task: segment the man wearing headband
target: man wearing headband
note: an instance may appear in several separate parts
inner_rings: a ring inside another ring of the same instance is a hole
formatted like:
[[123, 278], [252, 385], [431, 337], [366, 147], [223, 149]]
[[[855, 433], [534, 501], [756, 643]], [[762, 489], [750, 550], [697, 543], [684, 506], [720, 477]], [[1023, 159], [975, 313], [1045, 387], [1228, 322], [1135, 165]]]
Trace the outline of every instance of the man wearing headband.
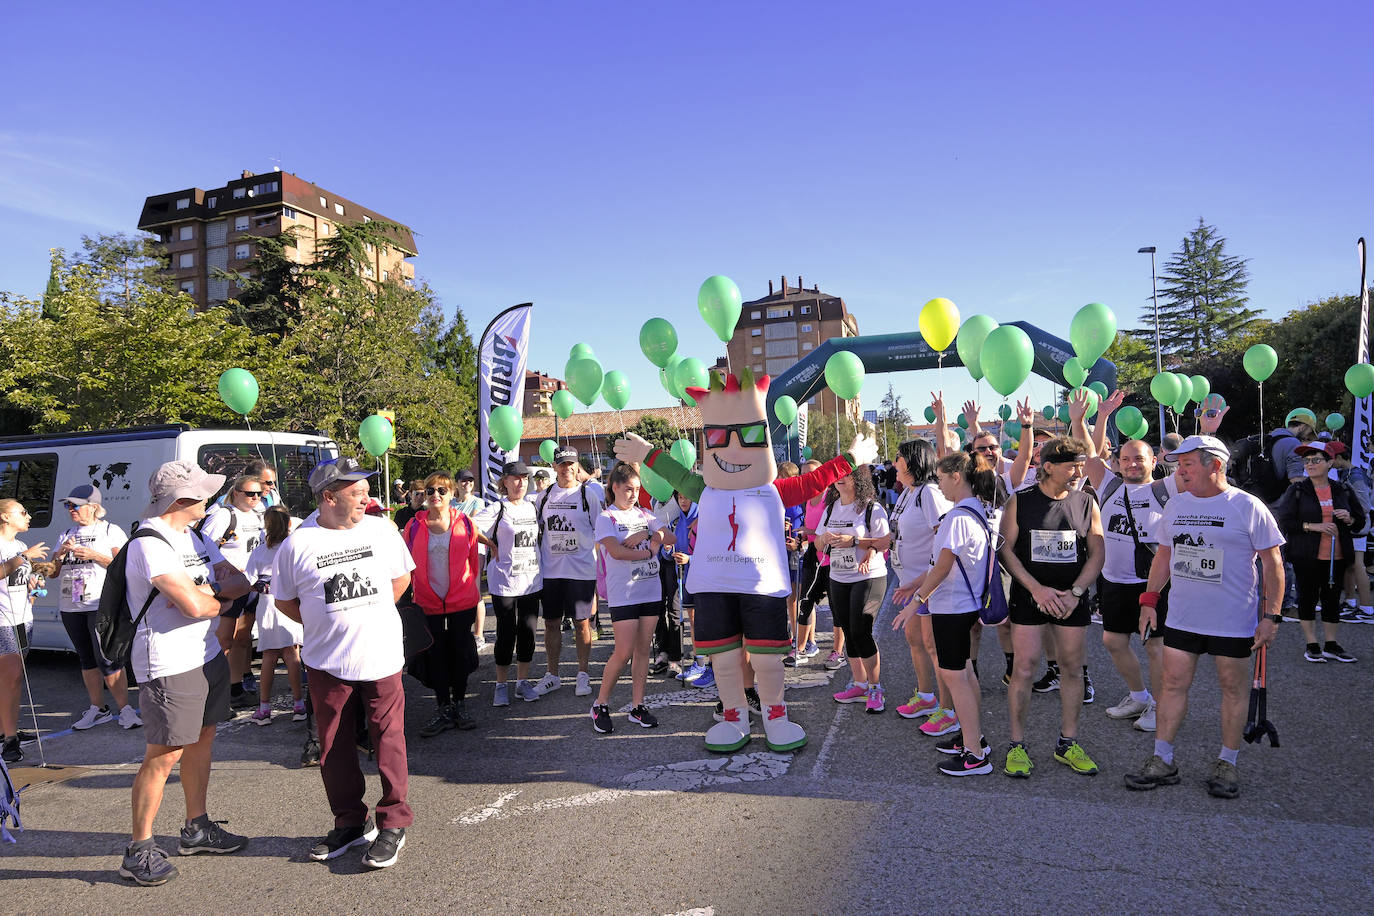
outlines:
[[1015, 656], [1008, 698], [1012, 741], [1003, 771], [1009, 776], [1028, 777], [1034, 768], [1024, 738], [1033, 672], [1042, 652], [1042, 628], [1053, 625], [1060, 672], [1061, 727], [1053, 758], [1083, 775], [1094, 775], [1099, 769], [1076, 739], [1084, 697], [1083, 672], [1085, 634], [1091, 615], [1086, 591], [1102, 570], [1105, 553], [1100, 516], [1093, 498], [1076, 486], [1084, 474], [1088, 446], [1079, 439], [1058, 436], [1042, 445], [1039, 485], [1014, 494], [1003, 512], [1001, 559], [1013, 579], [1009, 617]]
[[[1155, 609], [1166, 581], [1170, 586], [1168, 621], [1164, 628], [1163, 687], [1157, 698], [1157, 727], [1154, 753], [1139, 771], [1125, 775], [1126, 787], [1142, 791], [1181, 781], [1172, 745], [1186, 714], [1188, 695], [1200, 655], [1212, 655], [1221, 689], [1221, 750], [1208, 775], [1207, 790], [1214, 797], [1233, 798], [1240, 794], [1236, 765], [1247, 709], [1251, 651], [1272, 642], [1278, 628], [1284, 584], [1280, 547], [1285, 541], [1268, 507], [1257, 497], [1229, 485], [1225, 475], [1230, 450], [1212, 435], [1188, 436], [1170, 456], [1177, 464], [1178, 495], [1169, 502], [1155, 532], [1159, 544], [1141, 600], [1141, 630], [1159, 628]], [[1256, 573], [1256, 558], [1262, 568], [1262, 577]]]

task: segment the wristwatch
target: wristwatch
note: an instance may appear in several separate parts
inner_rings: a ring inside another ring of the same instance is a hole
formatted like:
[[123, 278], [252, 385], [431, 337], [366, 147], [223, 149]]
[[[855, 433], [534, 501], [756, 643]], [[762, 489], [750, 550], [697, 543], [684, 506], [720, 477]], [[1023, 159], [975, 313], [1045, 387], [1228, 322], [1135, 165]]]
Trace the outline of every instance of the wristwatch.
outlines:
[[1072, 586], [1070, 590], [1074, 597], [1080, 598], [1084, 595], [1086, 590], [1082, 587], [1077, 586]]
[[1277, 625], [1281, 623], [1283, 618], [1281, 614], [1265, 614], [1264, 618], [1276, 624]]

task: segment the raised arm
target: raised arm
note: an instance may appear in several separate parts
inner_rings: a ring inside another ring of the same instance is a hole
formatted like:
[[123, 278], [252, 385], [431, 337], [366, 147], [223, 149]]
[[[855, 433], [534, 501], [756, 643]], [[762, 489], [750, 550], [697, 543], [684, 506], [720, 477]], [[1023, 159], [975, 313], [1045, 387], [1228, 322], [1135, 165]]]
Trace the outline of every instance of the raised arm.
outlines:
[[613, 444], [616, 458], [622, 462], [646, 465], [670, 484], [677, 491], [686, 495], [694, 502], [698, 502], [705, 486], [703, 478], [684, 467], [665, 451], [654, 447], [648, 441], [633, 433], [627, 433]]
[[1017, 405], [1017, 418], [1022, 428], [1017, 454], [1010, 472], [1012, 490], [1018, 489], [1023, 483], [1029, 468], [1034, 444], [1033, 427], [1036, 413], [1030, 406], [1029, 395], [1023, 402]]

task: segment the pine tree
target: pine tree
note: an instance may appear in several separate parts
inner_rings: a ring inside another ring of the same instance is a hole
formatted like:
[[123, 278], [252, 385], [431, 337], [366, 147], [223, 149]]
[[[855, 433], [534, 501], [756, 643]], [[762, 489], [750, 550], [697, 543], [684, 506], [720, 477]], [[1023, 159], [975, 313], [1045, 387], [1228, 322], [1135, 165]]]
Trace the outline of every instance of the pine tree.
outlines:
[[[1167, 354], [1210, 352], [1213, 348], [1231, 336], [1243, 333], [1259, 320], [1260, 311], [1247, 308], [1248, 260], [1225, 253], [1226, 239], [1200, 218], [1198, 226], [1183, 239], [1181, 248], [1170, 257], [1159, 279], [1159, 316], [1161, 348]], [[1153, 328], [1153, 308], [1145, 308], [1142, 325]]]
[[55, 249], [52, 252], [52, 262], [50, 268], [50, 277], [42, 299], [42, 317], [53, 321], [58, 317], [57, 302], [63, 291], [59, 276], [61, 265], [61, 252]]

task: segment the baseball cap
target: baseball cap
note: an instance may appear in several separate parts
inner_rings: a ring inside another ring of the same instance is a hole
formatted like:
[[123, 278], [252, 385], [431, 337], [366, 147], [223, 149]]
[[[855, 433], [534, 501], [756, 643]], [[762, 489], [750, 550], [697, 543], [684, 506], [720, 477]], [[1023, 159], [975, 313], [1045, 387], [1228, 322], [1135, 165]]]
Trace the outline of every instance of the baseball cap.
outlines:
[[1301, 445], [1294, 450], [1297, 455], [1304, 456], [1309, 454], [1318, 453], [1324, 454], [1329, 458], [1333, 458], [1344, 451], [1344, 447], [1341, 443], [1333, 441], [1318, 441]]
[[1300, 407], [1290, 411], [1285, 420], [1285, 426], [1291, 425], [1296, 422], [1304, 423], [1315, 430], [1319, 427], [1316, 416], [1314, 412], [1307, 408]]
[[578, 453], [576, 449], [569, 446], [565, 446], [556, 450], [553, 463], [556, 465], [568, 462], [576, 462], [578, 458]]
[[225, 475], [209, 474], [190, 460], [178, 460], [162, 464], [149, 479], [150, 502], [143, 512], [141, 517], [150, 518], [162, 515], [179, 499], [187, 498], [205, 500], [216, 495], [226, 482]]
[[475, 474], [469, 469], [466, 468], [458, 472], [456, 480], [461, 481], [467, 480], [470, 481], [475, 480]]
[[90, 504], [98, 506], [102, 504], [101, 494], [97, 487], [90, 485], [82, 485], [74, 488], [68, 496], [60, 501], [78, 506]]
[[515, 460], [506, 463], [503, 467], [502, 472], [503, 476], [519, 476], [521, 477], [528, 476], [529, 470], [523, 461]]
[[1229, 462], [1230, 456], [1229, 450], [1222, 441], [1212, 436], [1200, 435], [1193, 435], [1186, 438], [1175, 448], [1170, 451], [1165, 460], [1171, 463], [1178, 462], [1179, 456], [1196, 451], [1201, 451], [1216, 456], [1224, 462]]
[[343, 482], [353, 482], [374, 476], [378, 472], [364, 470], [356, 460], [350, 457], [342, 457], [325, 460], [316, 465], [309, 475], [308, 484], [312, 492], [318, 494], [334, 483]]

